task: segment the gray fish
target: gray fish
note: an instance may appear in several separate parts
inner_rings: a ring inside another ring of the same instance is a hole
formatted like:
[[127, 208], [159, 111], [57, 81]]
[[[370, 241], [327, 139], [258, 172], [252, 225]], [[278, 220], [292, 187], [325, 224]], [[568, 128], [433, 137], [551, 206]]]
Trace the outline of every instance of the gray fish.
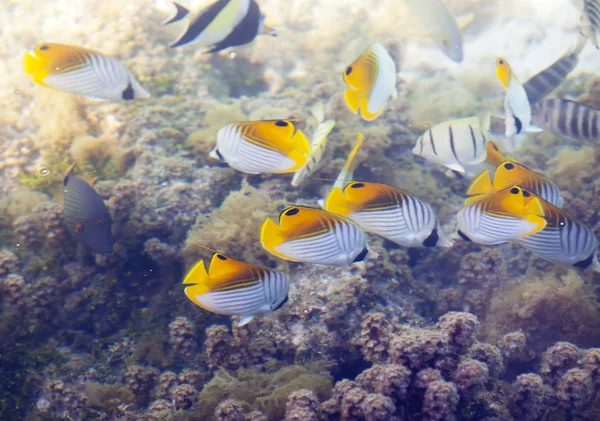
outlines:
[[584, 5], [582, 14], [580, 19], [579, 28], [581, 34], [587, 38], [599, 49], [599, 43], [598, 34], [600, 31], [600, 0], [584, 0]]
[[536, 74], [524, 83], [524, 88], [527, 94], [530, 104], [533, 105], [541, 100], [553, 91], [564, 81], [567, 76], [576, 66], [578, 62], [578, 58], [579, 54], [588, 40], [584, 37], [579, 37], [578, 41], [575, 47], [571, 49], [551, 65], [547, 68]]
[[590, 229], [560, 209], [545, 201], [541, 200], [544, 211], [544, 218], [547, 222], [546, 227], [533, 234], [512, 241], [525, 247], [538, 256], [555, 263], [585, 269], [591, 269], [600, 273], [600, 265], [597, 258], [598, 246], [597, 238]]
[[113, 241], [111, 229], [112, 221], [103, 200], [90, 184], [81, 178], [72, 174], [70, 169], [63, 179], [63, 215], [66, 227], [76, 240], [96, 252], [105, 255], [112, 255]]
[[[250, 43], [258, 35], [263, 34], [276, 35], [275, 31], [264, 25], [264, 16], [255, 0], [217, 0], [193, 17], [184, 31], [170, 47], [174, 48], [188, 44], [196, 43], [208, 48], [207, 53], [217, 52], [229, 47], [242, 45]], [[189, 14], [188, 10], [175, 2], [176, 11], [173, 16], [167, 19], [163, 24], [170, 24], [183, 19]]]
[[554, 133], [561, 136], [580, 141], [591, 141], [600, 142], [600, 111], [580, 103], [570, 100], [555, 98], [551, 98], [542, 101], [535, 106], [533, 110], [533, 122], [541, 127], [548, 129]]

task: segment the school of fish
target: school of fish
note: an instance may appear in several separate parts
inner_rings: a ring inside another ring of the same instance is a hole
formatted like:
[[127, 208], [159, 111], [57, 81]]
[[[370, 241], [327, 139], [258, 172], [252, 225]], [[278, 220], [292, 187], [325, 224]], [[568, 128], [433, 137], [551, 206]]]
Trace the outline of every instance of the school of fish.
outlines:
[[[575, 45], [548, 67], [521, 84], [511, 65], [503, 58], [496, 58], [495, 73], [504, 91], [503, 117], [484, 111], [481, 115], [441, 122], [430, 127], [417, 140], [411, 153], [452, 172], [473, 178], [461, 208], [456, 213], [456, 233], [449, 235], [442, 230], [435, 208], [411, 193], [394, 186], [354, 178], [358, 153], [365, 141], [362, 133], [358, 133], [356, 143], [327, 195], [315, 207], [292, 205], [263, 222], [259, 235], [262, 248], [279, 259], [316, 265], [345, 266], [356, 264], [377, 256], [368, 246], [369, 235], [376, 235], [404, 247], [452, 247], [456, 241], [467, 241], [486, 246], [512, 242], [553, 263], [600, 272], [597, 238], [589, 228], [564, 211], [560, 188], [550, 179], [502, 153], [498, 138], [511, 138], [546, 130], [573, 140], [600, 142], [600, 111], [574, 100], [548, 97], [577, 65], [578, 57], [588, 40], [598, 49], [600, 25], [600, 0], [585, 0], [579, 24], [580, 35]], [[337, 123], [325, 117], [323, 103], [317, 102], [311, 111], [315, 121], [311, 137], [305, 136], [303, 123], [293, 119], [230, 122], [218, 131], [215, 145], [209, 156], [245, 174], [293, 174], [292, 186], [298, 186], [318, 170], [326, 150], [328, 135]], [[238, 325], [249, 323], [255, 316], [278, 310], [287, 302], [291, 279], [287, 274], [267, 267], [243, 262], [213, 250], [208, 265], [201, 259], [189, 269], [183, 282], [186, 296], [199, 307], [218, 314], [242, 317]], [[132, 72], [118, 59], [84, 47], [44, 42], [24, 55], [24, 71], [38, 85], [99, 100], [126, 101], [151, 98]], [[174, 13], [163, 21], [164, 26], [187, 20], [184, 28], [170, 48], [197, 45], [207, 54], [250, 43], [259, 35], [276, 35], [276, 31], [265, 24], [265, 16], [256, 0], [216, 0], [195, 13], [174, 2]], [[387, 103], [398, 96], [396, 62], [383, 44], [375, 41], [341, 71], [344, 101], [349, 111], [365, 121], [373, 121], [384, 113]], [[113, 250], [112, 221], [103, 199], [88, 180], [74, 174], [73, 166], [65, 175], [61, 192], [65, 226], [77, 241], [94, 252], [108, 255]], [[459, 64], [464, 58], [460, 19], [455, 19], [441, 0], [405, 0], [412, 14], [448, 58]]]

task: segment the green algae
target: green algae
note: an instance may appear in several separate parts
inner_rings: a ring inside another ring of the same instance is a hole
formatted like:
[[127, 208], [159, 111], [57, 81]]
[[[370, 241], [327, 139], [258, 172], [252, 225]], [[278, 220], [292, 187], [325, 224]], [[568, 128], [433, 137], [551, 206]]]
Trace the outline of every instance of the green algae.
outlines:
[[331, 395], [332, 383], [332, 376], [325, 371], [321, 363], [314, 362], [304, 366], [294, 365], [285, 365], [274, 362], [271, 367], [263, 368], [259, 367], [243, 368], [235, 372], [230, 372], [222, 368], [217, 371], [211, 381], [205, 385], [199, 396], [194, 412], [198, 419], [207, 420], [212, 419], [216, 406], [224, 400], [230, 398], [241, 402], [249, 407], [257, 407], [271, 420], [278, 420], [283, 419], [288, 395], [295, 390], [304, 389], [312, 390], [321, 401], [329, 399]]

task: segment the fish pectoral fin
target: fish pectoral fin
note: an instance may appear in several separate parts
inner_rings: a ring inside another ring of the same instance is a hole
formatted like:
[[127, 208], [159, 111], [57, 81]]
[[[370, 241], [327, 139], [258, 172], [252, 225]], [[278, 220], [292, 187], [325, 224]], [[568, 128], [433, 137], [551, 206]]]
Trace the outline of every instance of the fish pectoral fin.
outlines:
[[253, 315], [248, 315], [246, 316], [242, 316], [237, 325], [239, 327], [241, 327], [247, 324], [254, 319], [255, 316]]
[[358, 90], [346, 89], [344, 93], [344, 99], [349, 109], [355, 114], [357, 114], [359, 109], [359, 103]]
[[173, 5], [175, 6], [175, 11], [161, 23], [163, 26], [166, 25], [179, 21], [186, 17], [189, 13], [189, 10], [183, 6], [173, 1]]
[[493, 192], [494, 188], [489, 171], [485, 170], [480, 174], [476, 177], [469, 187], [466, 193], [469, 196], [476, 195]]
[[469, 12], [469, 13], [460, 16], [456, 18], [456, 22], [458, 27], [461, 31], [463, 30], [474, 21], [475, 14], [473, 12]]

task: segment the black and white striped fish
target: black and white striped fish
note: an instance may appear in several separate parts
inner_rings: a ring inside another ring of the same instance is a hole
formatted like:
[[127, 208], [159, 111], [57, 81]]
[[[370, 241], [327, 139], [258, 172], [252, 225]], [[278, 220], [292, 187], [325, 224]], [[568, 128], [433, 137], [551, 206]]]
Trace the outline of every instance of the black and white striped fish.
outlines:
[[600, 142], [600, 110], [595, 109], [586, 105], [570, 100], [555, 98], [550, 98], [542, 101], [535, 106], [533, 110], [533, 120], [537, 126], [542, 126], [558, 135], [579, 141], [587, 141]]
[[289, 279], [286, 274], [266, 267], [245, 263], [216, 252], [212, 257], [207, 269], [202, 259], [189, 270], [182, 284], [188, 285], [185, 289], [186, 296], [197, 305], [211, 312], [224, 315], [238, 315], [243, 317], [237, 326], [242, 326], [248, 323], [257, 315], [272, 312], [282, 307], [288, 301]]
[[[193, 17], [184, 31], [170, 47], [174, 48], [189, 44], [198, 44], [204, 47], [208, 48], [207, 53], [212, 53], [220, 51], [229, 47], [238, 46], [250, 43], [256, 36], [261, 34], [276, 35], [276, 31], [264, 25], [264, 16], [255, 0], [216, 0]], [[170, 24], [183, 19], [189, 14], [189, 10], [174, 2], [176, 9], [174, 15], [167, 19], [163, 24]]]
[[597, 258], [598, 248], [598, 240], [591, 230], [561, 209], [547, 202], [540, 198], [544, 212], [544, 218], [547, 222], [546, 226], [541, 230], [531, 235], [512, 240], [515, 243], [521, 245], [540, 257], [552, 262], [563, 265], [592, 270], [600, 272], [600, 265]]
[[367, 248], [367, 235], [356, 223], [345, 217], [319, 209], [301, 206], [293, 206], [286, 209], [280, 214], [278, 224], [269, 218], [264, 223], [261, 230], [261, 245], [269, 252], [285, 260], [333, 266], [344, 266], [359, 262], [376, 255]]
[[600, 0], [584, 0], [584, 5], [582, 14], [580, 19], [579, 28], [581, 34], [587, 38], [599, 49], [600, 15]]
[[492, 245], [502, 243], [532, 234], [541, 230], [545, 227], [546, 223], [539, 198], [518, 186], [514, 186], [489, 194], [484, 194], [467, 199], [466, 204], [457, 212], [458, 235], [465, 240], [482, 245]]
[[553, 91], [565, 80], [567, 76], [576, 66], [578, 62], [578, 58], [581, 51], [585, 45], [587, 40], [585, 37], [579, 37], [576, 45], [547, 68], [528, 79], [523, 85], [527, 95], [529, 102], [532, 106], [540, 101]]
[[26, 53], [24, 60], [24, 67], [27, 74], [31, 75], [33, 81], [41, 85], [71, 93], [88, 96], [95, 99], [103, 99], [115, 101], [143, 98], [149, 98], [150, 94], [142, 87], [127, 67], [117, 60], [92, 50], [80, 47], [53, 43], [43, 43], [37, 45], [32, 53]]
[[488, 139], [478, 117], [471, 117], [462, 119], [448, 121], [437, 124], [425, 132], [417, 141], [412, 153], [434, 163], [444, 166], [452, 170], [462, 173], [466, 172], [466, 167], [478, 165], [485, 161], [487, 156], [486, 146]]

